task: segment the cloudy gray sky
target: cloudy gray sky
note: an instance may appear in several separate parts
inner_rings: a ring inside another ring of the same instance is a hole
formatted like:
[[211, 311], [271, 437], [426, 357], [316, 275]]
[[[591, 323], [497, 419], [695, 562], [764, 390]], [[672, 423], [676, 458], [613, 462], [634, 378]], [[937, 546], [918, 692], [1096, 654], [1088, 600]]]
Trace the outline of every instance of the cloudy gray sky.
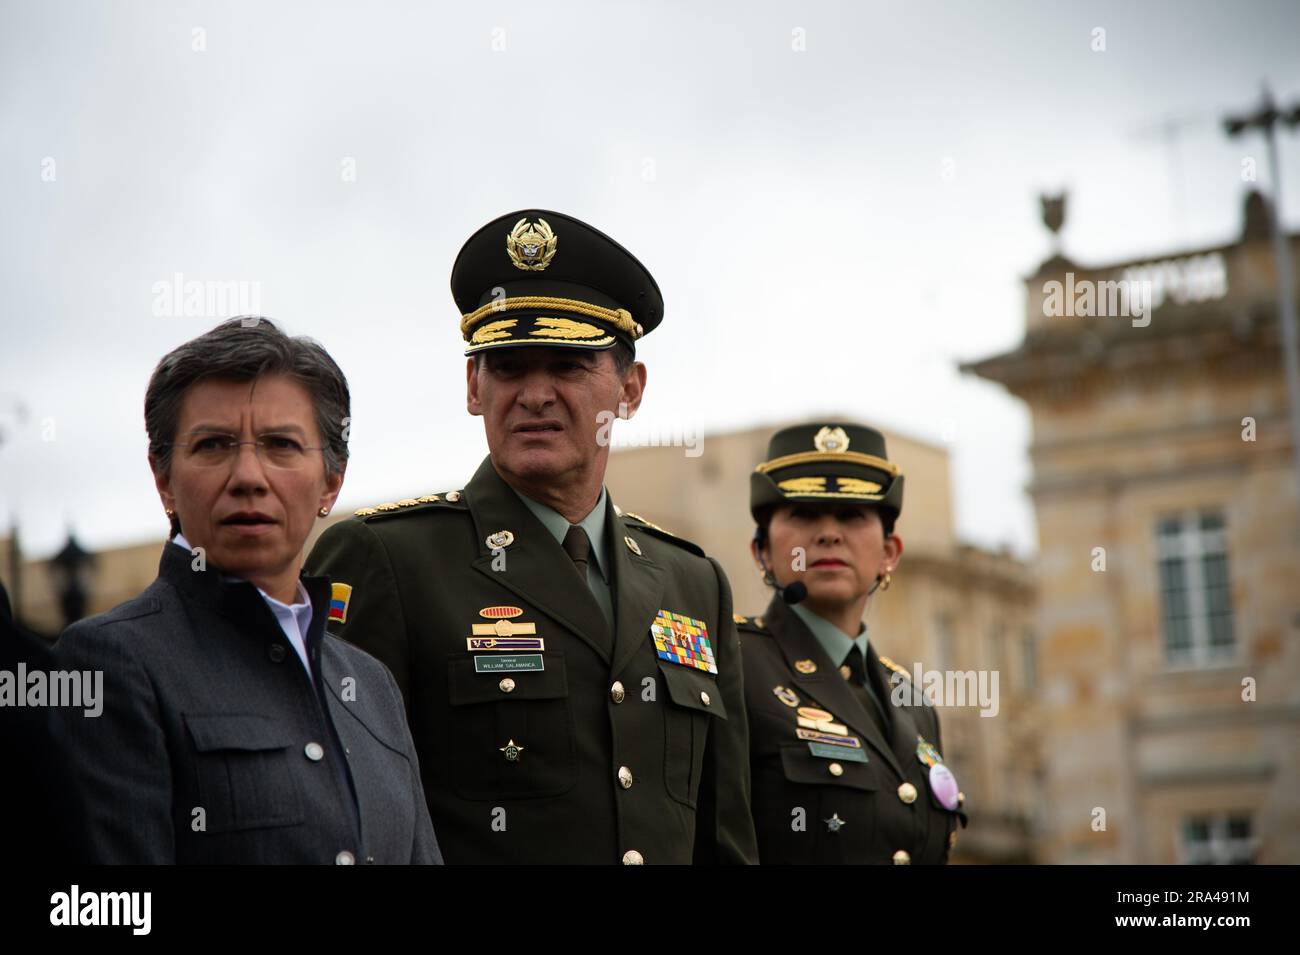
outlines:
[[[1257, 140], [1226, 141], [1220, 116], [1252, 104], [1265, 77], [1288, 101], [1300, 96], [1300, 5], [1293, 2], [1131, 2], [325, 3], [2, 0], [0, 10], [0, 526], [16, 517], [29, 553], [47, 555], [71, 525], [90, 548], [147, 540], [165, 527], [147, 469], [141, 405], [148, 374], [163, 352], [214, 325], [217, 316], [156, 315], [154, 285], [179, 273], [187, 280], [258, 282], [261, 309], [293, 333], [314, 335], [338, 358], [354, 389], [352, 458], [342, 502], [350, 506], [462, 484], [484, 452], [481, 423], [464, 413], [463, 355], [447, 279], [458, 246], [483, 222], [519, 207], [558, 208], [623, 241], [655, 274], [666, 298], [666, 320], [638, 351], [651, 368], [643, 426], [715, 431], [830, 413], [866, 420], [951, 447], [959, 533], [973, 542], [1033, 552], [1035, 537], [1027, 483], [1028, 414], [996, 386], [958, 375], [955, 363], [1013, 347], [1023, 332], [1022, 280], [1049, 250], [1035, 195], [1064, 185], [1072, 191], [1065, 251], [1088, 264], [1230, 240], [1240, 230], [1241, 158], [1263, 155]], [[1300, 134], [1282, 136], [1288, 225], [1300, 222]], [[1175, 148], [1149, 128], [1171, 117], [1179, 122]]]

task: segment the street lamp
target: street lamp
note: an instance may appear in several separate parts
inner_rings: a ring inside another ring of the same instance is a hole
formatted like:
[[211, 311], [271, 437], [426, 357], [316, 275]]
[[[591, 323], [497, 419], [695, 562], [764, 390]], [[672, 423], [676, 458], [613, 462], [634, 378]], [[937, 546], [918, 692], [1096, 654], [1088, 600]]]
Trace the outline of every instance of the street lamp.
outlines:
[[1300, 348], [1297, 339], [1294, 287], [1292, 281], [1290, 256], [1282, 223], [1281, 167], [1278, 159], [1275, 128], [1279, 122], [1291, 129], [1300, 123], [1300, 101], [1286, 109], [1278, 108], [1266, 83], [1259, 108], [1252, 114], [1225, 117], [1224, 127], [1229, 137], [1236, 137], [1255, 129], [1261, 130], [1265, 136], [1270, 174], [1273, 187], [1271, 225], [1271, 238], [1276, 270], [1289, 408], [1289, 417], [1298, 503], [1300, 505], [1300, 358], [1297, 353]]

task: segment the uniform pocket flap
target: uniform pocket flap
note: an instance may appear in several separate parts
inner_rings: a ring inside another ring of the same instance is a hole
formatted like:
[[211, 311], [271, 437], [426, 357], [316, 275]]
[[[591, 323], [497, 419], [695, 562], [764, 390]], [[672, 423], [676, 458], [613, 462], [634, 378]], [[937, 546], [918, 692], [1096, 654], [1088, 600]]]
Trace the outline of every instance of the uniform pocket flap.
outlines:
[[714, 677], [702, 671], [679, 665], [660, 663], [660, 669], [672, 700], [675, 704], [709, 714], [723, 719], [727, 718], [721, 692]]
[[[801, 784], [834, 785], [869, 791], [877, 790], [879, 786], [870, 762], [853, 761], [852, 757], [837, 759], [814, 756], [806, 743], [781, 747], [782, 768], [788, 781]], [[858, 754], [863, 750], [854, 750]], [[839, 767], [838, 772], [832, 767]]]
[[448, 675], [450, 704], [456, 706], [479, 703], [565, 698], [569, 695], [564, 657], [562, 650], [543, 653], [544, 669], [477, 672], [474, 657], [489, 660], [497, 659], [499, 655], [479, 654], [475, 655], [455, 654], [449, 655]]
[[183, 714], [183, 718], [196, 749], [201, 752], [225, 750], [259, 751], [287, 748], [293, 744], [288, 728], [269, 717], [256, 714], [223, 714]]

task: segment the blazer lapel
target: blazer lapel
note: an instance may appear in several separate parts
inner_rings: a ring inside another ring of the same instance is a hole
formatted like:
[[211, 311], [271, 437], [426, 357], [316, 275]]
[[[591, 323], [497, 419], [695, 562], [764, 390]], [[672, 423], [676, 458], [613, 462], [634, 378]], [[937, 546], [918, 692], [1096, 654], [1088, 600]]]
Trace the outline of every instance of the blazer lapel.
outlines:
[[[462, 493], [475, 524], [480, 554], [472, 565], [493, 582], [511, 591], [558, 622], [589, 646], [607, 663], [611, 660], [607, 621], [594, 597], [578, 576], [575, 566], [559, 544], [497, 473], [487, 457]], [[486, 542], [488, 535], [508, 529], [515, 537], [504, 553], [505, 567], [501, 570], [493, 570], [494, 555]]]
[[[903, 773], [894, 750], [884, 738], [849, 686], [806, 625], [777, 594], [766, 610], [768, 625], [788, 663], [796, 686], [821, 703], [865, 740], [901, 778]], [[810, 659], [817, 667], [811, 674], [801, 673], [795, 664]]]
[[650, 640], [650, 630], [657, 612], [661, 607], [665, 584], [665, 570], [645, 553], [635, 553], [623, 539], [630, 536], [620, 516], [614, 511], [612, 500], [607, 499], [606, 524], [610, 531], [607, 551], [612, 557], [616, 632], [613, 673], [619, 673], [642, 645]]

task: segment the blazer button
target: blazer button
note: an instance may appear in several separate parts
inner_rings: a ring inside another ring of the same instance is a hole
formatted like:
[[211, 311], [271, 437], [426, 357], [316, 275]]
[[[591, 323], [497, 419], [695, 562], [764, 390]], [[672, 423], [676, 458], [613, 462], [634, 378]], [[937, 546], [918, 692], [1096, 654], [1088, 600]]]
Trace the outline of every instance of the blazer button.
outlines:
[[347, 850], [343, 850], [336, 855], [335, 862], [336, 865], [354, 865], [356, 860], [354, 854]]
[[616, 681], [611, 685], [610, 694], [612, 701], [616, 704], [621, 703], [625, 698], [625, 688], [621, 681]]
[[905, 782], [898, 787], [898, 796], [901, 801], [906, 804], [912, 804], [916, 799], [918, 794], [915, 786], [909, 782]]
[[618, 771], [618, 778], [621, 785], [624, 789], [630, 789], [634, 783], [633, 775], [630, 769], [625, 766], [621, 766]]
[[844, 770], [841, 764], [837, 762], [833, 762], [828, 765], [828, 772], [833, 776], [838, 777], [843, 775]]
[[268, 647], [268, 655], [270, 660], [275, 663], [281, 663], [285, 659], [286, 653], [286, 649], [283, 644], [273, 643]]
[[644, 859], [641, 853], [636, 850], [629, 850], [622, 856], [622, 863], [625, 865], [640, 865], [644, 864]]
[[892, 860], [895, 865], [905, 865], [910, 864], [910, 854], [904, 850], [898, 850], [893, 855]]
[[323, 747], [318, 743], [313, 741], [308, 743], [304, 748], [304, 752], [307, 758], [312, 761], [319, 761], [323, 758], [324, 752]]

